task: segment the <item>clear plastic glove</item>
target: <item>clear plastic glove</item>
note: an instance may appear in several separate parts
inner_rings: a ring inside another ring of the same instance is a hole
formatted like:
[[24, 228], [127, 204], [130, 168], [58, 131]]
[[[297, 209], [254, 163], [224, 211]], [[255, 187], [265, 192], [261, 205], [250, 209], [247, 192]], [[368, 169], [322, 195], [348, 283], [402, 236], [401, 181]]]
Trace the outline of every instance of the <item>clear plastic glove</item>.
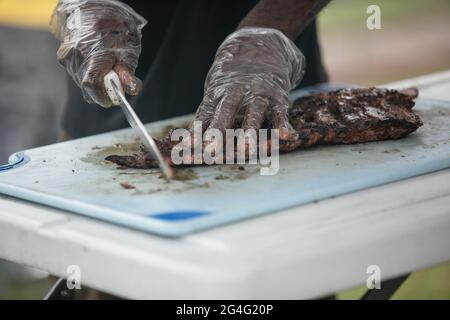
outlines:
[[297, 133], [288, 121], [288, 111], [290, 104], [288, 97], [289, 91], [297, 85], [304, 76], [305, 58], [296, 45], [281, 32], [274, 29], [250, 27], [241, 29], [228, 36], [218, 50], [213, 64], [206, 79], [204, 96], [203, 100], [196, 113], [195, 120], [202, 122], [203, 130], [210, 128], [222, 130], [233, 128], [236, 115], [241, 109], [245, 107], [245, 115], [242, 125], [243, 129], [259, 129], [265, 120], [270, 120], [274, 129], [280, 129], [279, 136], [281, 140], [297, 140]]
[[116, 0], [60, 0], [53, 14], [51, 25], [53, 34], [61, 43], [57, 53], [58, 60], [81, 89], [86, 101], [90, 103], [96, 103], [104, 107], [108, 107], [112, 105], [104, 87], [104, 76], [113, 69], [117, 72], [126, 92], [131, 95], [136, 95], [142, 87], [142, 82], [134, 76], [141, 50], [141, 31], [147, 21], [128, 6]]

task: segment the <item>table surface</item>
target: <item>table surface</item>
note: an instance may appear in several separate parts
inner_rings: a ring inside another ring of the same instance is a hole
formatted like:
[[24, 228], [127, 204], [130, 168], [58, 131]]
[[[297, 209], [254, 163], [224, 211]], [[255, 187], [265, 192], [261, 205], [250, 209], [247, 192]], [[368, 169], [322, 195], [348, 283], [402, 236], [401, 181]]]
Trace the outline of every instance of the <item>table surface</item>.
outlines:
[[[372, 265], [380, 266], [382, 279], [387, 279], [450, 260], [450, 169], [330, 199], [195, 234], [179, 239], [171, 239], [150, 235], [79, 216], [59, 210], [0, 195], [0, 258], [41, 269], [58, 276], [67, 276], [68, 266], [80, 266], [82, 284], [126, 298], [166, 299], [242, 299], [315, 298], [363, 284], [368, 277], [367, 268]], [[418, 86], [422, 97], [450, 100], [450, 71], [385, 85], [394, 88]]]

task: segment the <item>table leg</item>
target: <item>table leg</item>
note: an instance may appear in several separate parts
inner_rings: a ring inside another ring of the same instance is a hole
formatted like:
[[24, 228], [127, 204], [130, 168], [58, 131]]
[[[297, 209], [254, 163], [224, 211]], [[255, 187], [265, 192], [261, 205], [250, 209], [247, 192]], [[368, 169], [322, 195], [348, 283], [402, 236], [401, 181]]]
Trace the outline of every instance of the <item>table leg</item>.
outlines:
[[382, 281], [381, 285], [381, 289], [369, 289], [363, 296], [360, 300], [386, 300], [390, 299], [393, 295], [409, 276], [410, 274], [405, 275], [385, 281]]
[[67, 288], [66, 278], [58, 278], [50, 290], [43, 299], [46, 300], [117, 300], [122, 298], [120, 298], [112, 295], [93, 289], [86, 287], [85, 286], [78, 290], [75, 289], [71, 290]]

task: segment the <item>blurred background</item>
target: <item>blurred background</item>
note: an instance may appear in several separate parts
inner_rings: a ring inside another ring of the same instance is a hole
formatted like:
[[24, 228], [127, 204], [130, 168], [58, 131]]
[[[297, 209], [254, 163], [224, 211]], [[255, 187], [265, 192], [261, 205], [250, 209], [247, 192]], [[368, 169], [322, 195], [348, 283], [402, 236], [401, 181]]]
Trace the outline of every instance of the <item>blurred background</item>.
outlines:
[[[334, 0], [319, 16], [319, 28], [323, 57], [332, 82], [363, 85], [377, 85], [450, 69], [450, 0]], [[56, 142], [60, 128], [60, 121], [66, 97], [65, 74], [57, 64], [55, 56], [57, 44], [48, 31], [48, 21], [58, 0], [0, 0], [0, 132], [0, 163], [6, 163], [9, 155], [16, 151]], [[0, 299], [41, 299], [49, 288], [46, 273], [0, 260]], [[450, 263], [414, 273], [395, 295], [393, 299], [450, 299]], [[373, 3], [381, 7], [382, 30], [368, 30], [366, 26], [366, 8]], [[339, 299], [358, 299], [366, 289], [362, 287], [337, 294]]]

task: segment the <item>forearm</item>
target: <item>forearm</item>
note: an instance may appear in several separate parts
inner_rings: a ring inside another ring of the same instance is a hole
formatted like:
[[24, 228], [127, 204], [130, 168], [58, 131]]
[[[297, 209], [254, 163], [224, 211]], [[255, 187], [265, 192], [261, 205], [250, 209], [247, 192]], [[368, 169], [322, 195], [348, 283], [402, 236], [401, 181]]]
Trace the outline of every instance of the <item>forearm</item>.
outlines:
[[261, 0], [248, 14], [241, 22], [237, 29], [245, 27], [260, 27], [273, 28], [281, 31], [292, 40], [298, 37], [306, 27], [315, 17], [320, 11], [324, 7], [331, 1], [329, 0]]

